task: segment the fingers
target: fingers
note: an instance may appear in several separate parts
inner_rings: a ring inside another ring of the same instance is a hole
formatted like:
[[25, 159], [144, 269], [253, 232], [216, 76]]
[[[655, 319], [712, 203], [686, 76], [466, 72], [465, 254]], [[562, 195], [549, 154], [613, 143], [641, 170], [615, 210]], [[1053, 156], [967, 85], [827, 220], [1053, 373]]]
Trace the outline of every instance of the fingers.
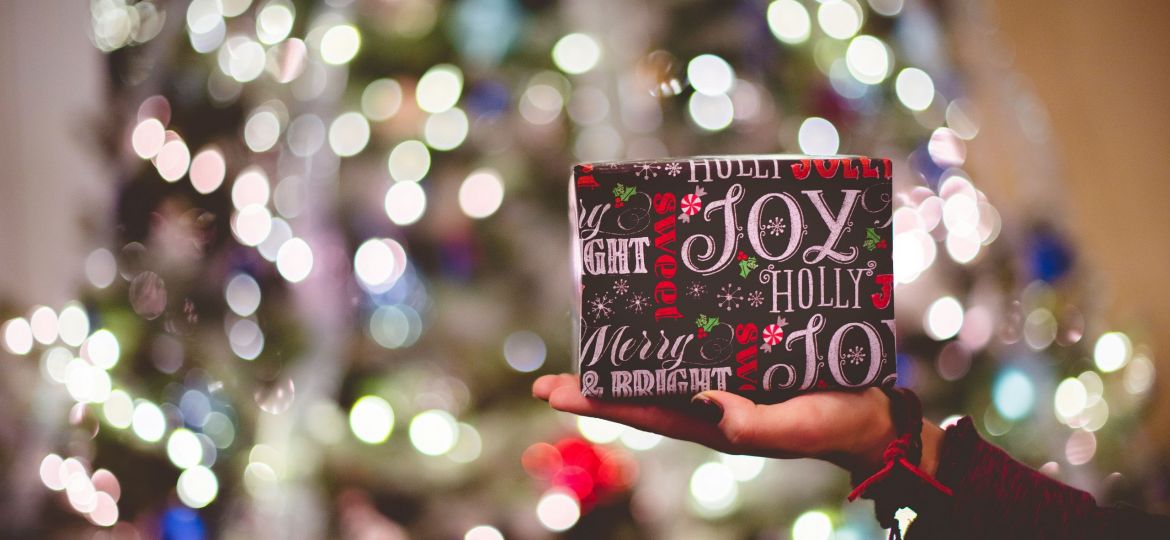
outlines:
[[763, 420], [760, 408], [752, 401], [741, 396], [727, 392], [715, 390], [700, 392], [692, 400], [713, 404], [722, 410], [722, 416], [718, 423], [718, 427], [722, 434], [733, 447], [747, 449], [760, 447], [759, 432], [760, 425]]
[[642, 430], [656, 433], [669, 437], [693, 441], [712, 446], [726, 447], [717, 426], [682, 412], [652, 405], [610, 402], [595, 400], [584, 397], [575, 385], [562, 384], [554, 389], [548, 399], [550, 405], [559, 411], [600, 418], [628, 425]]
[[570, 374], [558, 374], [556, 375], [545, 375], [540, 377], [534, 381], [532, 391], [534, 397], [547, 401], [554, 390], [562, 386], [570, 386], [577, 387], [577, 376]]

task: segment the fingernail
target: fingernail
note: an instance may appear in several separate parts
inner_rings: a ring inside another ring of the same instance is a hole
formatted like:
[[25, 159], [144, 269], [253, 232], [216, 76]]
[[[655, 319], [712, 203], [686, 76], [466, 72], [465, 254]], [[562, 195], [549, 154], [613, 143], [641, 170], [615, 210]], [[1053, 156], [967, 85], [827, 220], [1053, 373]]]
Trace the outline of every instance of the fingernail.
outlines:
[[697, 394], [691, 399], [692, 408], [697, 416], [713, 424], [720, 422], [723, 416], [723, 410], [719, 404], [704, 394]]

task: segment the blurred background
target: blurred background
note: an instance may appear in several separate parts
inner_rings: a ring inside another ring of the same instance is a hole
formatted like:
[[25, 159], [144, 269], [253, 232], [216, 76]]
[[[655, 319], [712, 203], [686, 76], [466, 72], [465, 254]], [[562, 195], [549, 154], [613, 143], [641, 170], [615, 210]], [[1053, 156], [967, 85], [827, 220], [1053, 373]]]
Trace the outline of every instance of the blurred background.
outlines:
[[969, 413], [985, 436], [1031, 466], [1111, 502], [1170, 512], [1170, 389], [1163, 269], [1170, 265], [1167, 168], [1160, 162], [1170, 110], [1163, 102], [1170, 79], [1170, 3], [955, 0], [592, 0], [93, 0], [92, 2], [0, 2], [0, 119], [6, 127], [0, 205], [0, 484], [4, 535], [45, 538], [466, 538], [693, 538], [860, 539], [880, 536], [869, 503], [846, 504], [847, 475], [821, 463], [730, 456], [607, 423], [555, 413], [528, 394], [535, 375], [571, 370], [566, 178], [573, 162], [707, 153], [860, 153], [891, 157], [895, 164], [895, 245], [900, 380], [924, 396], [928, 418], [943, 423]]

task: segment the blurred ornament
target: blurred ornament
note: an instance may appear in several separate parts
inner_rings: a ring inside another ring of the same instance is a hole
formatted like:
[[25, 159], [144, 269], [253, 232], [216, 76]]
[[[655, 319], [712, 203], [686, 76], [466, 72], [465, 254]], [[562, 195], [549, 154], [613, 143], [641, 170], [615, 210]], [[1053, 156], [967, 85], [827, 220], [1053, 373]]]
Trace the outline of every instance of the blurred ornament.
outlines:
[[681, 72], [682, 66], [673, 55], [664, 50], [656, 50], [642, 58], [638, 63], [638, 70], [636, 74], [639, 84], [646, 89], [649, 95], [656, 97], [670, 97], [680, 95], [683, 89]]
[[160, 316], [165, 310], [167, 303], [167, 293], [165, 284], [162, 278], [153, 272], [146, 271], [137, 275], [132, 281], [129, 288], [129, 297], [131, 306], [137, 314], [148, 320], [152, 320]]
[[460, 55], [472, 64], [477, 64], [483, 67], [494, 67], [507, 53], [520, 34], [522, 29], [520, 9], [515, 0], [466, 0], [455, 4], [453, 16], [449, 20], [449, 35]]
[[1032, 231], [1027, 243], [1029, 265], [1033, 276], [1046, 282], [1053, 283], [1068, 273], [1074, 263], [1074, 256], [1071, 248], [1061, 234], [1046, 226], [1041, 226]]
[[256, 390], [254, 394], [254, 400], [261, 410], [274, 415], [280, 414], [287, 411], [291, 406], [295, 397], [295, 385], [291, 378], [284, 376], [280, 376], [275, 381]]
[[89, 405], [85, 403], [76, 403], [70, 408], [69, 415], [69, 424], [77, 429], [81, 433], [85, 434], [87, 438], [92, 439], [98, 435], [100, 428], [100, 423], [97, 417], [90, 409]]

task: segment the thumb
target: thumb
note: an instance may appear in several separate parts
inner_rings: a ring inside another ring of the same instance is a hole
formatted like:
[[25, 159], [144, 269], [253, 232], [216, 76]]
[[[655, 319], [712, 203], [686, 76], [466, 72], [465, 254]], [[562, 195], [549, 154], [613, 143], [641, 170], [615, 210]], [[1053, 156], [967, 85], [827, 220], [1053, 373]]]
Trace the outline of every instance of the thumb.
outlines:
[[759, 409], [757, 404], [742, 396], [728, 392], [716, 390], [702, 391], [692, 398], [692, 403], [712, 411], [712, 418], [721, 413], [718, 420], [718, 428], [731, 446], [733, 450], [743, 451], [756, 446], [759, 420]]

